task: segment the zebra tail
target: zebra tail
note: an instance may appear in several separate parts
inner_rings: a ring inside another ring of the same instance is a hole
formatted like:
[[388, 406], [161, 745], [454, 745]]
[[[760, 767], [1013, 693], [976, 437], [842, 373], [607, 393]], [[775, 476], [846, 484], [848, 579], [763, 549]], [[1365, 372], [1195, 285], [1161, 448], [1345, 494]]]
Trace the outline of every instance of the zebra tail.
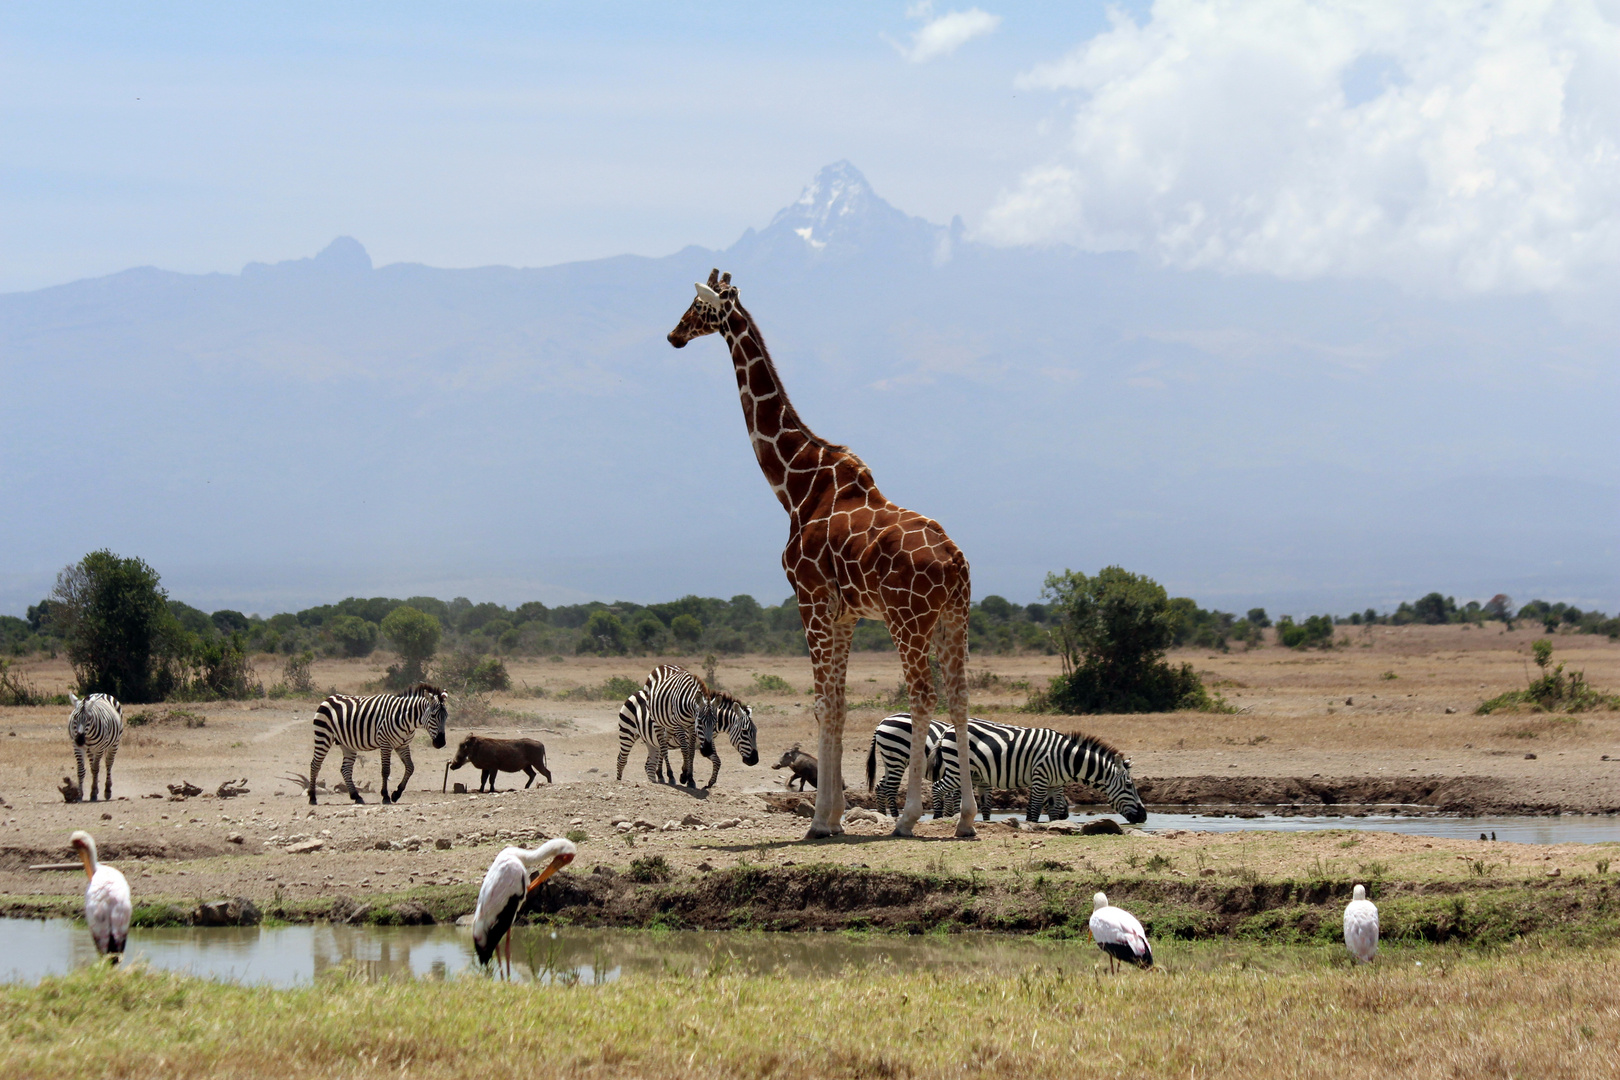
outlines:
[[868, 786], [868, 791], [873, 791], [875, 787], [877, 736], [874, 731], [866, 762], [866, 774]]

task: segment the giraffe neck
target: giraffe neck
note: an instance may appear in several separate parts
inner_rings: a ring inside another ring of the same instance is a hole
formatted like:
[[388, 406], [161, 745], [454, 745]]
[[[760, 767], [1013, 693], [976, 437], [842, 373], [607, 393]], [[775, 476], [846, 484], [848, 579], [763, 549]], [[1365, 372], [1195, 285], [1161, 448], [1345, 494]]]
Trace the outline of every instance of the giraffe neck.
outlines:
[[723, 322], [721, 330], [730, 352], [738, 385], [741, 404], [756, 458], [773, 492], [786, 510], [792, 513], [796, 505], [787, 483], [790, 464], [807, 445], [840, 451], [816, 435], [802, 422], [788, 397], [755, 322], [742, 306], [734, 303], [732, 312]]

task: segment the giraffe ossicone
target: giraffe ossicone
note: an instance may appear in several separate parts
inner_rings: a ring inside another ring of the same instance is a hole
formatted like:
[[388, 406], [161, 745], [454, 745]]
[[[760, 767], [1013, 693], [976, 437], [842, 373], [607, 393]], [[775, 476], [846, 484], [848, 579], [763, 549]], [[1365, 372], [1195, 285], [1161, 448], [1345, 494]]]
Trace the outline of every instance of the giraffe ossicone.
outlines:
[[[846, 677], [853, 628], [861, 617], [885, 623], [902, 662], [914, 723], [924, 730], [939, 703], [928, 660], [931, 651], [937, 653], [946, 704], [960, 746], [968, 746], [967, 636], [971, 586], [967, 560], [935, 520], [895, 505], [882, 495], [865, 463], [848, 448], [823, 440], [805, 425], [790, 402], [756, 324], [737, 299], [737, 288], [716, 269], [696, 287], [697, 296], [667, 339], [678, 349], [697, 337], [717, 332], [725, 339], [733, 362], [744, 417], [758, 464], [790, 520], [789, 537], [781, 561], [797, 598], [813, 668], [821, 777], [809, 839], [843, 833], [843, 732], [846, 719]], [[912, 744], [906, 803], [896, 824], [896, 835], [909, 835], [923, 811], [921, 795], [925, 739]], [[973, 837], [976, 808], [971, 784], [964, 784], [957, 836]]]

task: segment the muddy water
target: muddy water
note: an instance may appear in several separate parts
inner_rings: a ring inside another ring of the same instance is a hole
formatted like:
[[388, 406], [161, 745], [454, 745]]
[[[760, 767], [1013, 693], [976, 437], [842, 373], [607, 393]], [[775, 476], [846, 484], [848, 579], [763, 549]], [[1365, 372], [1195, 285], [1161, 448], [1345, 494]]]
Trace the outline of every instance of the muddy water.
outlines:
[[[883, 935], [626, 931], [536, 927], [513, 933], [513, 977], [547, 983], [592, 983], [613, 981], [628, 973], [741, 971], [799, 977], [833, 975], [848, 968], [890, 965], [907, 970], [921, 968], [1025, 971], [1033, 965], [1072, 966], [1090, 958], [1091, 943], [1049, 942], [1010, 936], [965, 933], [948, 937], [903, 938]], [[456, 927], [393, 927], [303, 925], [265, 928], [173, 928], [131, 931], [126, 960], [214, 979], [277, 986], [303, 985], [328, 974], [352, 973], [371, 978], [406, 977], [441, 980], [477, 969], [470, 930]], [[0, 981], [34, 982], [98, 960], [86, 928], [69, 920], [0, 919]]]
[[[1358, 816], [1261, 815], [1254, 817], [1237, 817], [1214, 812], [1206, 814], [1160, 813], [1151, 810], [1143, 830], [1156, 833], [1174, 830], [1225, 832], [1256, 830], [1295, 832], [1328, 829], [1368, 830], [1455, 839], [1478, 839], [1483, 834], [1503, 842], [1543, 844], [1620, 842], [1620, 816], [1598, 815], [1542, 816], [1458, 816], [1416, 813], [1411, 815], [1373, 814]], [[992, 820], [1023, 819], [1023, 813], [993, 813]], [[1082, 815], [1069, 819], [1081, 825], [1105, 815]]]

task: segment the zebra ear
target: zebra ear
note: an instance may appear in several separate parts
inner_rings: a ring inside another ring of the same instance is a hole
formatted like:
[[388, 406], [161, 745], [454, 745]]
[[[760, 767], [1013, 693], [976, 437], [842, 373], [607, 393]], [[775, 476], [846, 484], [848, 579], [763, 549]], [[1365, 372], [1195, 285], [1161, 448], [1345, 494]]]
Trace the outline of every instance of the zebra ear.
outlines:
[[81, 703], [81, 699], [76, 694], [71, 691], [69, 691], [70, 704], [76, 708]]

